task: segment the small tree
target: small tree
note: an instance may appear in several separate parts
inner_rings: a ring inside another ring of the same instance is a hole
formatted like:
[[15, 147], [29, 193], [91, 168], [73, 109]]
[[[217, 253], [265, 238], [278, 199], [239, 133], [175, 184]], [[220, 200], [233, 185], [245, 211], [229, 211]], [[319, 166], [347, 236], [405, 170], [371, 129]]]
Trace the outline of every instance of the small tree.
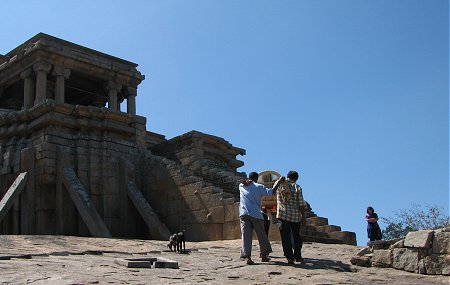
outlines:
[[435, 205], [432, 206], [428, 205], [423, 206], [423, 208], [417, 204], [413, 204], [410, 208], [398, 210], [394, 212], [395, 216], [386, 218], [381, 217], [381, 220], [388, 226], [382, 231], [384, 240], [385, 239], [404, 238], [408, 232], [413, 231], [431, 229], [436, 229], [450, 226], [450, 219], [449, 215], [444, 213], [444, 209]]

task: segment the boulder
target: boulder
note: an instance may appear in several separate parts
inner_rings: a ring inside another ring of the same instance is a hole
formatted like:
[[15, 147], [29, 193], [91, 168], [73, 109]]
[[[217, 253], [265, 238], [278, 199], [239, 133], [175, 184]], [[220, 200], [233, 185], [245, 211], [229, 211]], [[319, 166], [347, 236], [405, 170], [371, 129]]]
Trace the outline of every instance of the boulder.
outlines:
[[344, 231], [337, 231], [335, 232], [330, 232], [329, 234], [330, 238], [339, 240], [343, 242], [345, 244], [354, 245], [358, 244], [356, 242], [356, 235], [354, 232]]
[[403, 248], [404, 246], [404, 239], [402, 239], [398, 241], [390, 246], [390, 249], [397, 248]]
[[392, 251], [392, 266], [393, 268], [407, 271], [412, 272], [418, 272], [419, 253], [418, 250], [405, 248], [394, 248]]
[[370, 267], [371, 265], [371, 257], [367, 256], [353, 256], [350, 261], [352, 265], [355, 265], [365, 267]]
[[364, 255], [372, 253], [372, 251], [370, 247], [365, 247], [361, 249], [356, 255], [359, 256], [364, 256]]
[[392, 255], [391, 250], [375, 250], [373, 253], [372, 262], [372, 266], [381, 267], [391, 267], [392, 263]]
[[432, 243], [434, 232], [433, 230], [422, 230], [420, 231], [409, 232], [405, 239], [404, 246], [406, 247], [419, 248], [430, 248]]
[[382, 240], [379, 240], [375, 241], [370, 241], [366, 244], [369, 246], [374, 250], [381, 250], [388, 249], [391, 244], [389, 241]]
[[446, 275], [450, 275], [450, 255], [444, 254], [433, 254], [424, 258], [424, 263], [426, 271], [426, 273], [430, 275], [441, 274]]
[[434, 234], [432, 248], [432, 252], [435, 254], [446, 254], [450, 253], [450, 232], [435, 232]]

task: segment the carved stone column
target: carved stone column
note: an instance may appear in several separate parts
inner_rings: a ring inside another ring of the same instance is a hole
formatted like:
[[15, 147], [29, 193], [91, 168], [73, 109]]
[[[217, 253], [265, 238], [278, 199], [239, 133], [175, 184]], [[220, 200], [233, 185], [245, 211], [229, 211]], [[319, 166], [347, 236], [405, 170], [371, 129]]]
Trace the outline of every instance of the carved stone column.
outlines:
[[136, 101], [137, 89], [132, 87], [128, 87], [127, 89], [128, 93], [127, 102], [127, 113], [135, 115], [136, 113]]
[[105, 83], [105, 87], [107, 91], [108, 89], [108, 108], [117, 111], [118, 109], [117, 93], [122, 87], [122, 85], [116, 82], [110, 81], [109, 81]]
[[61, 66], [54, 66], [53, 74], [56, 78], [55, 95], [55, 101], [59, 103], [64, 103], [65, 101], [65, 79], [68, 79], [70, 75], [70, 69], [66, 69]]
[[33, 73], [31, 68], [24, 70], [20, 75], [22, 80], [23, 78], [24, 82], [24, 102], [23, 109], [28, 109], [34, 106], [34, 83], [33, 76], [32, 78]]
[[51, 68], [50, 64], [46, 62], [38, 62], [40, 63], [36, 63], [33, 67], [36, 74], [36, 94], [35, 105], [42, 102], [46, 99], [47, 83], [47, 75]]

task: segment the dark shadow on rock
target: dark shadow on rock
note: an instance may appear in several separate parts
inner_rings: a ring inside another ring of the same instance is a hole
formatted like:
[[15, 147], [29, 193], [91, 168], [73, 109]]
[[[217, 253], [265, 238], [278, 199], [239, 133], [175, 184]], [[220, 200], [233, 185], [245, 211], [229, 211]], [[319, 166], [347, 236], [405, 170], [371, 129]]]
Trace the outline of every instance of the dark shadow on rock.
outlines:
[[192, 252], [192, 250], [188, 249], [184, 250], [186, 251], [179, 252], [167, 250], [162, 250], [162, 252], [167, 253], [171, 253], [179, 255], [181, 254], [182, 255], [190, 255]]
[[271, 264], [276, 265], [283, 266], [287, 266], [313, 270], [315, 269], [319, 269], [334, 270], [340, 272], [353, 272], [353, 271], [350, 266], [339, 261], [320, 259], [305, 258], [304, 263], [302, 263], [288, 264], [287, 261], [271, 261]]
[[298, 265], [302, 268], [309, 269], [329, 269], [334, 270], [340, 272], [353, 272], [349, 264], [341, 263], [343, 262], [339, 261], [323, 259], [305, 258], [305, 259], [304, 263]]
[[270, 264], [275, 265], [282, 266], [295, 267], [299, 267], [299, 268], [301, 267], [300, 264], [288, 264], [287, 261], [281, 262], [283, 261], [271, 261]]

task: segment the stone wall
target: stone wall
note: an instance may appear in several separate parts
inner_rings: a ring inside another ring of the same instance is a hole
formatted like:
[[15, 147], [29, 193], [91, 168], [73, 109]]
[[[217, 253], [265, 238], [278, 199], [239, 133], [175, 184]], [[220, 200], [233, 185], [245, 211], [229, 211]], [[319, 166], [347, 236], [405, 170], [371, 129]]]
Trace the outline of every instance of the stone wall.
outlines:
[[[26, 233], [75, 235], [88, 236], [89, 232], [80, 218], [67, 193], [62, 187], [60, 170], [64, 167], [73, 167], [78, 177], [113, 235], [120, 237], [144, 237], [142, 223], [129, 223], [129, 219], [139, 221], [138, 213], [128, 206], [125, 187], [128, 178], [124, 170], [126, 163], [134, 163], [139, 155], [139, 143], [142, 141], [138, 125], [142, 125], [145, 131], [145, 118], [126, 115], [116, 116], [103, 109], [54, 103], [48, 100], [45, 104], [39, 105], [29, 111], [16, 112], [14, 117], [4, 117], [0, 119], [0, 151], [3, 157], [0, 180], [5, 182], [0, 190], [2, 197], [11, 181], [7, 177], [15, 177], [21, 171], [27, 171], [33, 177], [27, 186], [28, 201], [22, 201], [30, 205], [19, 214], [24, 220], [25, 211], [31, 213], [29, 221], [18, 223], [14, 217], [7, 217], [4, 224], [16, 224], [13, 231], [3, 229], [3, 233]], [[140, 225], [132, 229], [131, 225]]]
[[387, 241], [380, 241], [368, 242], [369, 247], [364, 248], [351, 260], [352, 264], [364, 266], [389, 267], [410, 272], [433, 275], [450, 275], [450, 228], [435, 230], [426, 230], [411, 232], [403, 239]]
[[[0, 165], [0, 198], [4, 194], [20, 171], [28, 171], [31, 177], [24, 203], [30, 204], [27, 208], [16, 205], [1, 224], [0, 232], [14, 234], [26, 233], [75, 235], [88, 236], [89, 232], [61, 183], [61, 169], [68, 166], [73, 167], [80, 181], [85, 188], [100, 215], [113, 236], [118, 237], [151, 238], [142, 219], [127, 197], [126, 186], [128, 181], [134, 181], [161, 219], [173, 233], [185, 229], [189, 240], [213, 240], [239, 237], [238, 202], [219, 187], [201, 177], [195, 175], [193, 171], [170, 159], [152, 154], [148, 147], [163, 141], [163, 137], [153, 133], [145, 133], [145, 118], [111, 111], [107, 109], [55, 103], [48, 99], [44, 104], [34, 107], [28, 111], [15, 112], [13, 116], [4, 116], [0, 118], [0, 153], [3, 159]], [[29, 219], [21, 223], [26, 214], [31, 215]], [[152, 141], [142, 141], [149, 137]]]

